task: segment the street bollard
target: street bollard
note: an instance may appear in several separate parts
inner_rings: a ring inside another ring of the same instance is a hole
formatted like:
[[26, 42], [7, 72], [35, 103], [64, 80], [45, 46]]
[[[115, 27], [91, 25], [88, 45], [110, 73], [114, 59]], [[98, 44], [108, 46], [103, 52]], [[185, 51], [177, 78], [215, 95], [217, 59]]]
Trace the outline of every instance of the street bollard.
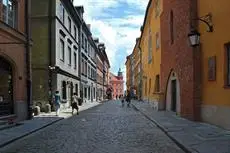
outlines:
[[39, 106], [35, 106], [34, 109], [34, 115], [36, 116], [40, 114], [40, 107]]
[[46, 104], [45, 107], [45, 113], [51, 113], [51, 105], [50, 104]]

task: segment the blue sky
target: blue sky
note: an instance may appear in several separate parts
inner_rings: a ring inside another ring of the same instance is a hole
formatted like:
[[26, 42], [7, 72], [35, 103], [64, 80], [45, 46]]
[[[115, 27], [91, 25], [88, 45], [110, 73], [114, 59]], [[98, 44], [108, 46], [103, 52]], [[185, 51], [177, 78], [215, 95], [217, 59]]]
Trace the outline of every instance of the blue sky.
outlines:
[[110, 61], [111, 67], [110, 71], [116, 74], [120, 67], [124, 73], [126, 72], [125, 67], [126, 56], [131, 53], [135, 44], [136, 38], [140, 36], [140, 28], [143, 23], [145, 11], [147, 6], [148, 0], [74, 0], [74, 5], [83, 5], [85, 10], [84, 17], [87, 24], [91, 24], [91, 30], [94, 37], [98, 37], [101, 41], [105, 43], [106, 47], [106, 51]]

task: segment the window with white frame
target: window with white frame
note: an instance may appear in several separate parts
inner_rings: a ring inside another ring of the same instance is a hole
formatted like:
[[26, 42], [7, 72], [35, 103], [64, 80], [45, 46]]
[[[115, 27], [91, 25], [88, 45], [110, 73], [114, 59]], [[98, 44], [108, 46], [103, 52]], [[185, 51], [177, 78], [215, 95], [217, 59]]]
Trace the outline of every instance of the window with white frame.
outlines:
[[74, 53], [74, 69], [78, 68], [77, 67], [77, 55], [75, 51]]
[[69, 27], [69, 31], [71, 34], [72, 22], [71, 24], [71, 19], [72, 18], [68, 17], [68, 27], [69, 25], [68, 29]]
[[87, 38], [85, 36], [85, 50], [87, 53], [87, 47], [88, 41], [87, 43]]
[[90, 73], [91, 69], [89, 64], [88, 67], [88, 76], [89, 78], [91, 74]]
[[77, 39], [77, 30], [75, 25], [74, 28], [74, 38]]
[[71, 66], [71, 58], [72, 58], [71, 54], [72, 54], [71, 48], [72, 47], [68, 46], [68, 51], [69, 57], [69, 61], [68, 65]]
[[84, 74], [87, 75], [87, 61], [85, 61], [85, 66], [84, 71], [85, 69]]
[[82, 48], [84, 48], [84, 36], [82, 32], [81, 38], [82, 44]]
[[3, 22], [4, 22], [14, 28], [17, 26], [17, 5], [16, 0], [2, 0], [2, 1], [0, 0], [0, 3], [4, 4], [2, 5], [2, 9], [0, 14], [2, 14], [2, 16]]
[[84, 73], [84, 59], [82, 57], [81, 64], [81, 73]]
[[60, 58], [63, 62], [65, 59], [65, 44], [63, 40], [61, 38], [60, 40], [60, 56], [61, 54]]

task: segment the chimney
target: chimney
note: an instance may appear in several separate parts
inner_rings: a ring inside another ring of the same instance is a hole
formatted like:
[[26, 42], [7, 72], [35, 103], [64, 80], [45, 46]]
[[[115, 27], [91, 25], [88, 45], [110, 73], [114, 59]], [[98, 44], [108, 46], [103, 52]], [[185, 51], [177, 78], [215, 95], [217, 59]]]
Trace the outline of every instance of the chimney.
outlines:
[[89, 24], [87, 24], [87, 26], [89, 30], [90, 32], [91, 30], [91, 25]]
[[75, 6], [75, 8], [79, 14], [82, 19], [83, 19], [84, 9], [84, 7], [82, 6]]
[[140, 29], [141, 33], [143, 30], [143, 24]]
[[95, 43], [97, 47], [99, 43], [99, 38], [93, 38], [93, 39]]

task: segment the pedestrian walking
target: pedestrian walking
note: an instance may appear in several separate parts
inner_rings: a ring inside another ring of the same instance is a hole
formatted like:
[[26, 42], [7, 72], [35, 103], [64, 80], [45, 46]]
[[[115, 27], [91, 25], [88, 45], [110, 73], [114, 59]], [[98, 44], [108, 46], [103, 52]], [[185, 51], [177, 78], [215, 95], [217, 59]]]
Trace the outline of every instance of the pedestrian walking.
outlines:
[[122, 107], [124, 107], [124, 102], [125, 100], [123, 95], [122, 94], [121, 99]]
[[126, 97], [127, 106], [130, 107], [131, 99], [131, 94], [129, 90], [127, 90]]
[[59, 91], [56, 91], [54, 96], [53, 99], [54, 107], [55, 105], [56, 116], [58, 116], [60, 111], [61, 98], [60, 97]]
[[79, 115], [79, 111], [78, 102], [78, 98], [76, 93], [74, 93], [74, 95], [72, 97], [72, 105], [71, 103], [72, 110], [72, 116], [74, 112], [74, 109], [78, 110], [77, 111], [77, 115]]

